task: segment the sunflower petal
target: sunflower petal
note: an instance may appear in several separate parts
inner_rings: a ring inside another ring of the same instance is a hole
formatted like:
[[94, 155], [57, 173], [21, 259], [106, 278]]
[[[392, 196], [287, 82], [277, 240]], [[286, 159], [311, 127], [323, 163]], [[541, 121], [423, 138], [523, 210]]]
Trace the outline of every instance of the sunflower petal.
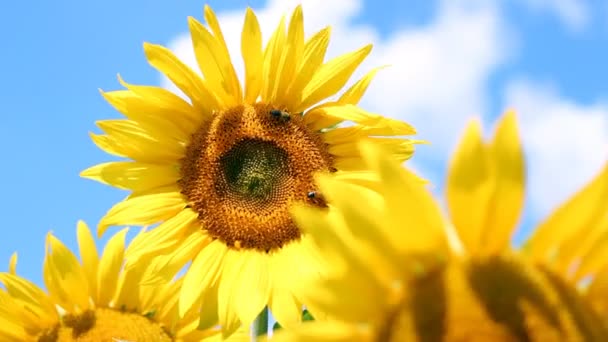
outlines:
[[98, 225], [98, 235], [101, 236], [109, 226], [118, 225], [148, 225], [160, 222], [174, 216], [179, 212], [185, 208], [185, 202], [180, 193], [176, 191], [170, 191], [168, 192], [157, 193], [133, 197], [122, 201], [113, 206], [100, 221]]
[[209, 88], [214, 90], [215, 94], [220, 100], [224, 107], [227, 108], [234, 106], [240, 102], [241, 96], [240, 86], [232, 65], [227, 49], [222, 48], [221, 44], [202, 24], [192, 17], [188, 17], [188, 21], [196, 59], [200, 69], [205, 77], [205, 81], [209, 84]]
[[236, 287], [240, 286], [242, 288], [235, 292], [235, 302], [239, 303], [235, 308], [241, 322], [247, 325], [253, 322], [257, 316], [268, 303], [270, 292], [270, 288], [268, 256], [255, 250], [238, 251], [242, 254], [243, 262], [242, 269], [237, 271], [237, 278], [235, 282]]
[[364, 76], [354, 84], [345, 92], [341, 96], [337, 102], [341, 104], [348, 104], [357, 105], [366, 91], [372, 79], [375, 77], [376, 73], [384, 67], [377, 67], [370, 71]]
[[53, 289], [52, 296], [58, 299], [64, 309], [70, 311], [77, 310], [84, 310], [88, 309], [89, 305], [90, 292], [86, 275], [77, 258], [62, 242], [49, 233], [47, 236], [47, 256], [45, 259], [44, 267], [47, 271], [49, 275], [49, 279], [53, 282], [53, 286], [48, 286], [49, 290]]
[[492, 254], [504, 251], [510, 244], [511, 235], [519, 220], [524, 204], [525, 176], [525, 168], [522, 148], [518, 132], [515, 112], [509, 111], [503, 117], [498, 124], [494, 138], [489, 147], [489, 153], [493, 167], [495, 183], [491, 202], [481, 237], [484, 252]]
[[16, 275], [16, 268], [18, 260], [18, 256], [16, 252], [14, 252], [11, 256], [9, 262], [9, 273], [15, 275]]
[[201, 231], [197, 231], [187, 236], [180, 244], [178, 249], [169, 254], [155, 257], [150, 264], [142, 281], [142, 284], [151, 285], [166, 283], [170, 282], [181, 269], [190, 261], [195, 258], [206, 245], [211, 242], [207, 234]]
[[97, 291], [95, 303], [101, 306], [107, 305], [113, 297], [117, 288], [117, 284], [121, 268], [122, 268], [124, 257], [125, 239], [128, 228], [124, 228], [110, 238], [105, 247], [100, 260], [99, 265], [97, 279]]
[[101, 120], [96, 123], [107, 135], [109, 139], [114, 140], [114, 146], [120, 153], [138, 161], [163, 162], [171, 163], [176, 161], [183, 157], [185, 149], [183, 144], [165, 139], [152, 136], [140, 126], [137, 122], [130, 120]]
[[307, 108], [335, 94], [343, 87], [354, 72], [371, 51], [373, 45], [367, 45], [359, 50], [337, 57], [322, 65], [316, 72], [310, 81], [303, 89], [301, 103], [296, 107], [295, 112], [302, 112]]
[[[287, 90], [287, 93], [291, 94], [290, 102], [286, 104], [287, 107], [295, 112], [296, 107], [302, 101], [302, 91], [310, 81], [313, 76], [322, 64], [326, 53], [329, 42], [331, 29], [328, 27], [318, 32], [305, 43], [302, 57], [293, 81]], [[296, 98], [295, 94], [299, 94]]]
[[110, 162], [98, 164], [80, 172], [81, 177], [90, 179], [122, 189], [129, 189], [135, 191], [139, 191], [151, 189], [176, 183], [180, 177], [179, 170], [177, 165], [161, 165], [148, 163], [129, 161], [122, 161], [118, 162]]
[[281, 59], [283, 55], [283, 50], [285, 46], [286, 35], [285, 30], [285, 18], [281, 17], [279, 24], [268, 42], [264, 52], [263, 75], [264, 84], [261, 93], [262, 98], [273, 104], [276, 100], [274, 96], [278, 86], [280, 71], [282, 67]]
[[52, 326], [59, 321], [59, 315], [54, 304], [50, 299], [48, 295], [37, 286], [29, 281], [15, 275], [8, 273], [0, 273], [0, 282], [5, 288], [12, 299], [19, 305], [24, 307], [28, 310], [17, 310], [21, 320], [30, 324], [34, 327], [37, 326], [43, 328]]
[[183, 317], [194, 305], [198, 303], [205, 290], [213, 287], [218, 279], [222, 271], [223, 260], [228, 250], [226, 246], [217, 239], [201, 250], [192, 263], [184, 278], [183, 286], [180, 292], [179, 311], [180, 317]]
[[216, 109], [222, 108], [220, 100], [208, 87], [199, 75], [198, 75], [182, 62], [170, 51], [166, 48], [161, 46], [148, 43], [144, 43], [144, 50], [149, 63], [165, 75], [181, 90], [190, 98], [195, 109], [205, 117], [209, 117]]
[[137, 263], [143, 258], [166, 254], [166, 251], [176, 248], [179, 243], [186, 237], [200, 231], [200, 227], [197, 223], [197, 213], [187, 209], [181, 211], [158, 226], [151, 230], [141, 233], [134, 238], [129, 245], [126, 251], [126, 260], [125, 269], [128, 269]]
[[[421, 183], [418, 177], [408, 170], [403, 168], [386, 154], [380, 147], [370, 142], [362, 141], [360, 146], [361, 152], [369, 167], [379, 173], [382, 180], [382, 191], [385, 201], [385, 206], [388, 218], [392, 222], [391, 227], [402, 227], [391, 232], [395, 243], [394, 248], [406, 255], [419, 252], [424, 253], [430, 250], [447, 253], [447, 244], [444, 234], [444, 220], [437, 204], [430, 193]], [[416, 230], [416, 234], [412, 234], [410, 229]]]
[[482, 140], [480, 123], [475, 121], [469, 124], [450, 164], [447, 182], [446, 196], [448, 211], [455, 228], [466, 250], [472, 253], [478, 252], [481, 244], [481, 236], [486, 224], [486, 220], [494, 185], [489, 152]]
[[97, 275], [99, 260], [98, 254], [94, 239], [88, 226], [84, 221], [80, 220], [77, 224], [77, 238], [82, 264], [82, 268], [86, 276], [89, 290], [91, 294], [97, 293]]
[[234, 95], [239, 102], [242, 97], [242, 93], [239, 81], [231, 61], [228, 49], [217, 18], [215, 14], [209, 5], [205, 5], [204, 10], [204, 16], [207, 23], [211, 29], [216, 40], [219, 46], [219, 55], [221, 56], [223, 77], [227, 84], [229, 93]]
[[256, 16], [251, 8], [247, 8], [241, 38], [241, 51], [245, 68], [245, 97], [244, 99], [246, 103], [254, 103], [259, 95], [262, 85], [262, 77], [261, 79], [263, 64], [262, 41], [262, 36], [259, 24]]
[[587, 234], [589, 228], [594, 226], [606, 217], [606, 207], [605, 203], [608, 203], [608, 164], [597, 176], [577, 193], [564, 203], [556, 210], [544, 221], [540, 224], [526, 245], [526, 250], [530, 257], [536, 260], [546, 260], [566, 241], [570, 240], [580, 232], [583, 234]]
[[313, 323], [305, 323], [293, 330], [278, 331], [273, 337], [271, 341], [282, 342], [299, 342], [318, 341], [335, 342], [358, 341], [371, 341], [374, 337], [371, 329], [362, 328], [356, 325], [343, 323], [335, 321], [321, 322], [316, 321]]
[[346, 105], [326, 104], [328, 105], [322, 105], [311, 110], [304, 115], [304, 121], [311, 130], [319, 130], [323, 128], [329, 127], [343, 121], [350, 121], [372, 128], [372, 127], [381, 128], [391, 133], [391, 135], [408, 135], [415, 134], [416, 130], [411, 126], [405, 122], [384, 117], [377, 114], [370, 113], [357, 106], [348, 104]]
[[277, 74], [279, 78], [275, 85], [273, 92], [277, 104], [282, 105], [287, 104], [288, 100], [292, 95], [288, 90], [301, 60], [304, 46], [304, 28], [302, 8], [299, 4], [293, 12], [290, 22], [287, 35], [287, 47], [283, 50]]
[[[137, 122], [141, 127], [152, 135], [158, 137], [165, 137], [174, 141], [181, 142], [186, 142], [192, 132], [193, 128], [198, 127], [202, 118], [198, 114], [194, 113], [194, 109], [186, 102], [178, 98], [188, 109], [182, 109], [179, 104], [172, 107], [173, 103], [166, 103], [161, 100], [155, 99], [151, 99], [151, 94], [147, 97], [143, 97], [130, 90], [120, 90], [118, 91], [105, 92], [101, 91], [101, 94], [107, 102], [129, 119]], [[181, 111], [187, 111], [187, 114], [182, 114]], [[191, 116], [197, 118], [192, 120]]]
[[[224, 263], [221, 276], [222, 281], [218, 283], [218, 309], [219, 323], [222, 327], [222, 333], [225, 338], [237, 330], [240, 324], [238, 315], [237, 306], [244, 304], [236, 302], [236, 296], [239, 290], [237, 280], [239, 277], [239, 273], [243, 271], [243, 267], [246, 260], [242, 254], [236, 251], [224, 247], [227, 251], [224, 256]], [[242, 322], [247, 325], [253, 322]]]

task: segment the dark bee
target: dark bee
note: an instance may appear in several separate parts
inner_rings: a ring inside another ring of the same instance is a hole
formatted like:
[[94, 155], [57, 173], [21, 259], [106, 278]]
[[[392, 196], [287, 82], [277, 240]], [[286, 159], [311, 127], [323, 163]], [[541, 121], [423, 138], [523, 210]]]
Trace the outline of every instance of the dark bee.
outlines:
[[291, 114], [286, 111], [274, 109], [275, 110], [271, 110], [270, 113], [273, 117], [279, 119], [284, 122], [285, 122], [289, 121], [291, 117], [290, 115]]

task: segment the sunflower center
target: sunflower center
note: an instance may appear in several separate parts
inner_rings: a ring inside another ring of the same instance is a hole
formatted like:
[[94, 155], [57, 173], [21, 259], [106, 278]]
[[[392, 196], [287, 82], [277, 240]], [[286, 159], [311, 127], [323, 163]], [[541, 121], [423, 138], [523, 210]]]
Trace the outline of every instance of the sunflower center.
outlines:
[[64, 342], [77, 341], [82, 342], [113, 341], [150, 341], [169, 342], [174, 340], [160, 325], [137, 313], [123, 312], [111, 309], [102, 308], [98, 308], [78, 315], [68, 315], [63, 318], [62, 325], [45, 333], [38, 338], [38, 342]]
[[319, 133], [310, 130], [303, 121], [302, 116], [275, 108], [270, 104], [258, 103], [253, 105], [241, 105], [215, 114], [213, 118], [202, 125], [193, 135], [181, 164], [182, 177], [179, 184], [190, 206], [198, 215], [201, 225], [212, 237], [222, 241], [231, 248], [254, 249], [267, 252], [280, 248], [287, 243], [299, 239], [301, 233], [290, 217], [289, 208], [294, 202], [305, 202], [321, 207], [326, 206], [321, 196], [310, 195], [316, 193], [314, 174], [321, 171], [333, 172], [333, 160]]
[[286, 152], [271, 142], [253, 139], [245, 139], [236, 144], [224, 155], [220, 159], [220, 165], [228, 190], [241, 197], [246, 201], [266, 201], [272, 198], [277, 191], [280, 191], [281, 183], [289, 173], [289, 165], [288, 156]]
[[407, 296], [391, 307], [381, 319], [376, 341], [402, 341], [406, 340], [435, 341], [457, 341], [480, 340], [513, 341], [605, 341], [608, 334], [606, 326], [586, 303], [575, 288], [553, 273], [537, 266], [533, 267], [511, 256], [504, 256], [463, 262], [453, 260], [443, 267], [418, 278], [413, 278], [407, 286]]

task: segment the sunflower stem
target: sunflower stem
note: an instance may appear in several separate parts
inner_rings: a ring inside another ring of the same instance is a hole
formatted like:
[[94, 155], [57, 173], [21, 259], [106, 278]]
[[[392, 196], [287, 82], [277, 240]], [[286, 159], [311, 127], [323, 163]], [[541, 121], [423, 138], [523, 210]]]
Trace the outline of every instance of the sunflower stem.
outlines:
[[254, 332], [256, 337], [260, 336], [265, 335], [268, 333], [268, 320], [269, 312], [268, 307], [265, 307], [260, 313], [257, 317], [254, 322]]

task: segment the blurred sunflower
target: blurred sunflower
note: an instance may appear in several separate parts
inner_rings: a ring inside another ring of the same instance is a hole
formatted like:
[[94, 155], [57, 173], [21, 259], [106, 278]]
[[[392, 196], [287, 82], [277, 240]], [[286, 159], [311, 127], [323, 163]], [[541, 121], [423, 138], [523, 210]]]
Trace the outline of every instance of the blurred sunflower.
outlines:
[[[294, 207], [296, 222], [313, 237], [321, 253], [332, 267], [326, 280], [305, 284], [310, 304], [334, 319], [303, 324], [294, 331], [276, 334], [279, 341], [608, 341], [608, 257], [608, 166], [589, 184], [560, 207], [538, 227], [522, 249], [512, 249], [510, 240], [523, 206], [525, 176], [523, 157], [514, 114], [509, 112], [498, 124], [494, 139], [488, 143], [482, 141], [479, 123], [468, 128], [449, 170], [447, 186], [447, 203], [452, 224], [446, 222], [433, 198], [415, 178], [376, 147], [366, 144], [362, 145], [364, 159], [380, 178], [379, 194], [362, 192], [355, 186], [325, 175], [320, 178], [320, 188], [332, 205], [329, 212], [307, 207]], [[367, 203], [366, 210], [360, 210], [360, 203]]]
[[[65, 341], [134, 341], [149, 342], [172, 341], [221, 341], [220, 329], [197, 330], [200, 315], [206, 316], [204, 312], [194, 311], [187, 313], [183, 319], [177, 319], [177, 302], [181, 280], [155, 287], [142, 287], [139, 282], [147, 270], [145, 265], [139, 264], [127, 271], [122, 270], [126, 228], [110, 238], [100, 259], [90, 229], [80, 221], [76, 230], [82, 263], [61, 241], [49, 233], [46, 243], [46, 254], [43, 271], [44, 280], [48, 293], [27, 280], [16, 275], [16, 255], [12, 256], [8, 273], [0, 273], [0, 282], [5, 289], [0, 288], [0, 341], [20, 341], [56, 342]], [[240, 333], [232, 336], [245, 341]]]
[[289, 326], [301, 320], [301, 303], [293, 285], [318, 273], [314, 249], [293, 222], [287, 208], [294, 202], [306, 202], [319, 208], [327, 205], [317, 189], [312, 175], [318, 172], [334, 173], [353, 182], [369, 184], [370, 178], [356, 146], [358, 139], [376, 140], [387, 148], [395, 160], [404, 161], [413, 154], [415, 141], [397, 137], [416, 133], [408, 124], [365, 111], [356, 106], [378, 69], [372, 70], [334, 100], [328, 100], [341, 90], [371, 50], [371, 45], [324, 62], [330, 34], [329, 28], [323, 29], [305, 41], [302, 8], [297, 6], [287, 26], [283, 17], [264, 48], [257, 18], [251, 8], [246, 11], [241, 40], [241, 49], [245, 70], [243, 90], [238, 79], [216, 16], [208, 6], [203, 13], [209, 29], [191, 17], [189, 23], [193, 46], [202, 77], [183, 63], [165, 47], [145, 43], [144, 48], [149, 63], [169, 78], [188, 97], [186, 101], [162, 88], [121, 83], [128, 89], [103, 93], [106, 100], [128, 118], [121, 120], [105, 120], [97, 123], [106, 134], [92, 136], [93, 142], [106, 152], [129, 160], [100, 164], [83, 171], [81, 176], [131, 191], [127, 198], [110, 209], [97, 227], [100, 235], [111, 225], [159, 225], [132, 242], [127, 252], [127, 268], [142, 258], [165, 255], [165, 268], [159, 268], [157, 274], [170, 273], [192, 259], [191, 266], [185, 277], [179, 305], [181, 315], [196, 306], [207, 293], [211, 299], [218, 294], [219, 320], [226, 331], [233, 331], [241, 322], [247, 326], [268, 305], [280, 324]]

